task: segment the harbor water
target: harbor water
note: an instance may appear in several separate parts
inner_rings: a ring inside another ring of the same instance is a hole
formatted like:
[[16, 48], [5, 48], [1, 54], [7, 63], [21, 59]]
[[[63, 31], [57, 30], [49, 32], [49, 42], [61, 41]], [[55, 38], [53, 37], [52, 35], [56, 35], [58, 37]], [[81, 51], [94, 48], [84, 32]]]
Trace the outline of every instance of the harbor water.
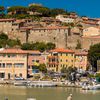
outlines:
[[0, 100], [4, 100], [5, 97], [8, 97], [8, 100], [27, 100], [27, 98], [36, 98], [36, 100], [67, 100], [68, 95], [71, 93], [73, 94], [73, 100], [100, 100], [100, 90], [83, 90], [79, 88], [62, 87], [33, 87], [35, 88], [28, 87], [24, 87], [8, 86], [0, 86]]

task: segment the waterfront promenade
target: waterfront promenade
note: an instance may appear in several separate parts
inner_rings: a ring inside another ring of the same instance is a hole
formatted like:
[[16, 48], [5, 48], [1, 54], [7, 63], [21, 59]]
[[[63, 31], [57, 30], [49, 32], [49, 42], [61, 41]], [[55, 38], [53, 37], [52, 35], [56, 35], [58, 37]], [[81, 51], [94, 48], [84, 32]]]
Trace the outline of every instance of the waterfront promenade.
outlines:
[[77, 81], [74, 85], [73, 83], [71, 84], [70, 82], [66, 81], [63, 82], [59, 81], [55, 81], [55, 82], [51, 80], [49, 81], [47, 80], [43, 81], [37, 80], [39, 81], [33, 80], [35, 81], [25, 80], [18, 80], [20, 81], [16, 80], [18, 81], [14, 80], [1, 80], [0, 82], [0, 86], [10, 86], [8, 85], [13, 86], [25, 86], [38, 87], [70, 87], [81, 88], [79, 81], [78, 83]]

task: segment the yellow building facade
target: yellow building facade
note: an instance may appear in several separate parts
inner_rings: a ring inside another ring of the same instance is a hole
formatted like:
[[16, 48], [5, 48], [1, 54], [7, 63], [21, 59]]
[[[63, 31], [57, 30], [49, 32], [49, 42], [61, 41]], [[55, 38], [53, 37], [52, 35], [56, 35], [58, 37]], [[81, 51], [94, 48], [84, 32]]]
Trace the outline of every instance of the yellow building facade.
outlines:
[[74, 51], [65, 49], [53, 49], [55, 50], [51, 50], [49, 55], [48, 58], [48, 65], [47, 69], [51, 71], [57, 72], [61, 72], [62, 67], [63, 68], [70, 67], [74, 67]]

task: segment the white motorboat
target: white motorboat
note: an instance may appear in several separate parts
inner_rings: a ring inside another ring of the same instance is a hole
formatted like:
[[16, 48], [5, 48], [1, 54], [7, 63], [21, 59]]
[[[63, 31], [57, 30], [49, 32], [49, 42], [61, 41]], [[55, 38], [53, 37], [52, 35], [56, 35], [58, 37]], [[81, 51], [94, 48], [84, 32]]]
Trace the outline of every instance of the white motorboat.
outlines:
[[93, 84], [95, 85], [91, 85], [83, 86], [82, 89], [87, 90], [100, 90], [100, 84]]
[[52, 87], [56, 86], [56, 83], [55, 83], [51, 81], [32, 81], [30, 84], [30, 86], [39, 87]]
[[25, 81], [15, 81], [14, 84], [16, 86], [27, 86], [27, 82]]

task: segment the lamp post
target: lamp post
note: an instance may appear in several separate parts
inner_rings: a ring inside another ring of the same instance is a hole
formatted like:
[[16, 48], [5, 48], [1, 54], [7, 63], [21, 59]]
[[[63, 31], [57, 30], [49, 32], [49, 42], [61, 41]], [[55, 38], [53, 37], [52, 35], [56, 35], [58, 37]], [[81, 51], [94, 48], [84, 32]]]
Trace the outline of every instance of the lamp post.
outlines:
[[15, 66], [16, 65], [12, 64], [12, 69], [13, 81], [15, 78]]

